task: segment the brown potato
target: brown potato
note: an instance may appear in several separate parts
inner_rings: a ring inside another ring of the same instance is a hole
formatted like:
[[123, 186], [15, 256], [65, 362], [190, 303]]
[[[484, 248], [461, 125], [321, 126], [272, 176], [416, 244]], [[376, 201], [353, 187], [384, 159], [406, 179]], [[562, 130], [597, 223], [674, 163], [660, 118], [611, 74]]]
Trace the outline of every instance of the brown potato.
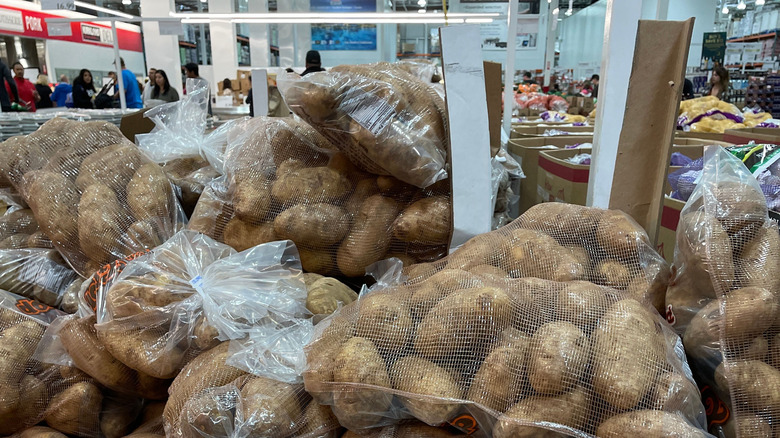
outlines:
[[390, 243], [391, 225], [398, 213], [400, 207], [396, 201], [379, 195], [375, 195], [366, 199], [353, 223], [352, 228], [339, 247], [337, 257], [338, 268], [345, 276], [360, 276], [365, 274], [366, 267], [384, 258], [388, 250]]
[[233, 196], [233, 204], [236, 217], [247, 222], [260, 222], [265, 220], [271, 205], [271, 183], [266, 179], [261, 177], [257, 177], [246, 180], [237, 181], [235, 185], [235, 192]]
[[223, 231], [223, 242], [240, 252], [258, 245], [275, 241], [280, 239], [275, 233], [273, 223], [262, 223], [257, 225], [253, 225], [243, 221], [238, 218], [232, 218]]
[[397, 351], [404, 347], [409, 341], [414, 329], [409, 306], [406, 302], [408, 298], [408, 293], [402, 286], [395, 289], [389, 289], [364, 295], [357, 303], [359, 311], [356, 327], [356, 336], [364, 337], [372, 341], [380, 351]]
[[[540, 232], [518, 228], [511, 231], [511, 236], [501, 248], [506, 254], [505, 260], [509, 273], [514, 277], [533, 277], [556, 281], [569, 281], [583, 279], [585, 275], [586, 260], [577, 260], [568, 249], [560, 245], [551, 237]], [[490, 252], [495, 253], [495, 249], [491, 249]]]
[[201, 316], [197, 321], [193, 330], [194, 343], [197, 348], [204, 351], [214, 347], [221, 342], [217, 339], [219, 333], [217, 329], [208, 323], [205, 317]]
[[528, 359], [528, 350], [530, 339], [518, 331], [519, 335], [510, 335], [511, 340], [501, 340], [485, 359], [475, 376], [469, 389], [467, 399], [479, 403], [498, 412], [504, 412], [520, 398], [526, 391], [524, 378], [526, 374], [526, 366]]
[[687, 422], [679, 415], [668, 412], [653, 410], [640, 410], [617, 415], [605, 420], [598, 428], [597, 433], [598, 437], [611, 438], [625, 437], [629, 436], [641, 438], [659, 437], [678, 438], [702, 438], [709, 436], [703, 431], [698, 429]]
[[99, 418], [103, 397], [99, 389], [93, 384], [89, 382], [79, 382], [65, 389], [54, 397], [45, 412], [45, 420], [48, 425], [60, 432], [67, 434], [80, 435], [93, 433], [99, 425]]
[[315, 401], [310, 401], [303, 413], [304, 426], [295, 432], [297, 436], [311, 436], [319, 438], [337, 438], [341, 435], [340, 426], [337, 419], [329, 406], [319, 404]]
[[649, 239], [646, 233], [632, 218], [622, 211], [616, 211], [610, 210], [604, 212], [600, 219], [596, 232], [597, 241], [604, 251], [610, 254], [627, 256], [633, 258], [635, 254], [639, 254], [639, 248], [643, 245], [649, 245]]
[[479, 276], [485, 277], [490, 280], [505, 279], [509, 277], [508, 273], [502, 269], [494, 266], [488, 265], [478, 265], [468, 269], [467, 271]]
[[650, 408], [659, 410], [682, 413], [690, 421], [697, 421], [697, 417], [703, 412], [703, 407], [699, 401], [701, 395], [695, 383], [679, 372], [664, 372], [658, 378], [650, 397]]
[[18, 234], [32, 234], [38, 232], [38, 225], [35, 219], [33, 211], [29, 209], [23, 209], [0, 215], [0, 241]]
[[350, 229], [350, 222], [346, 212], [340, 207], [323, 203], [317, 203], [308, 205], [296, 205], [280, 213], [274, 220], [273, 224], [275, 233], [279, 240], [291, 240], [297, 244], [313, 248], [324, 248], [340, 243]]
[[65, 177], [58, 173], [43, 171], [34, 171], [26, 174], [24, 180], [28, 202], [34, 212], [39, 225], [56, 246], [62, 246], [73, 245], [78, 235], [78, 216], [79, 192], [75, 185]]
[[636, 406], [651, 388], [655, 378], [657, 369], [661, 367], [664, 356], [664, 341], [660, 325], [643, 305], [632, 299], [624, 299], [610, 306], [594, 331], [593, 382], [594, 389], [604, 400], [617, 409], [630, 409]]
[[106, 438], [120, 438], [126, 436], [130, 430], [131, 425], [136, 419], [141, 409], [141, 400], [139, 399], [112, 397], [104, 397], [100, 419], [100, 430]]
[[95, 184], [86, 188], [79, 203], [78, 214], [79, 239], [82, 251], [92, 260], [101, 264], [108, 264], [122, 255], [122, 249], [119, 241], [123, 233], [122, 221], [126, 220], [126, 215], [115, 194], [107, 185]]
[[139, 168], [128, 184], [126, 190], [128, 206], [136, 220], [143, 220], [151, 218], [170, 218], [174, 215], [173, 208], [175, 204], [171, 184], [167, 177], [160, 167], [154, 163], [148, 163]]
[[340, 173], [327, 167], [317, 167], [313, 168], [305, 168], [289, 172], [279, 176], [272, 186], [271, 191], [272, 196], [283, 204], [290, 204], [304, 202], [325, 202], [329, 203], [337, 201], [348, 195], [352, 187], [348, 179]]
[[528, 379], [535, 391], [540, 394], [555, 395], [565, 392], [577, 385], [589, 362], [591, 352], [590, 341], [582, 331], [572, 324], [567, 322], [556, 321], [545, 324], [536, 331], [531, 340], [529, 351], [530, 355]]
[[537, 423], [557, 424], [579, 429], [583, 427], [591, 420], [590, 411], [590, 402], [587, 392], [582, 388], [577, 388], [571, 392], [555, 397], [543, 397], [535, 396], [522, 400], [516, 404], [500, 417], [493, 430], [493, 437], [498, 438], [558, 438], [566, 435], [561, 432], [555, 432], [544, 428], [517, 424], [515, 419], [523, 421], [531, 421]]
[[[732, 247], [728, 235], [718, 220], [704, 212], [695, 212], [682, 216], [680, 221], [677, 234], [677, 246], [684, 269], [691, 275], [697, 276], [701, 281], [696, 286], [703, 291], [712, 290], [713, 292], [704, 295], [714, 297], [718, 291], [726, 291], [730, 290], [734, 277], [734, 267], [732, 257]], [[707, 285], [712, 285], [708, 289]]]
[[421, 319], [440, 301], [446, 296], [457, 290], [480, 286], [484, 283], [477, 276], [466, 271], [458, 269], [444, 269], [431, 276], [420, 285], [412, 294], [409, 304], [411, 308], [412, 314], [416, 319]]
[[34, 426], [23, 431], [18, 434], [19, 438], [67, 438], [67, 436], [51, 428], [43, 426]]
[[597, 277], [599, 278], [598, 284], [618, 289], [626, 289], [629, 283], [632, 279], [632, 274], [628, 267], [619, 261], [615, 260], [602, 260], [596, 268]]
[[323, 274], [334, 274], [336, 269], [336, 258], [333, 250], [312, 250], [302, 247], [298, 247], [299, 255], [301, 261], [301, 265], [304, 271]]
[[[111, 329], [111, 323], [106, 323], [107, 327], [98, 326], [97, 335], [107, 351], [115, 358], [139, 373], [138, 390], [144, 385], [149, 391], [143, 393], [145, 397], [154, 400], [164, 399], [166, 395], [164, 389], [169, 385], [163, 380], [175, 377], [178, 372], [184, 364], [186, 351], [177, 345], [169, 346], [165, 341], [165, 335], [169, 329], [169, 321], [164, 318], [155, 318], [159, 319], [142, 330], [133, 330], [128, 337], [128, 331], [121, 325]], [[151, 376], [149, 381], [145, 381], [147, 376]], [[149, 315], [155, 314], [150, 311]]]
[[478, 288], [462, 289], [449, 295], [434, 306], [417, 327], [414, 343], [415, 350], [424, 357], [435, 360], [444, 358], [463, 350], [477, 350], [479, 346], [493, 341], [501, 332], [512, 324], [512, 304], [510, 298], [503, 290], [493, 287], [476, 287]]
[[358, 296], [353, 290], [336, 279], [328, 277], [323, 277], [312, 284], [308, 289], [306, 304], [307, 309], [314, 314], [330, 314], [334, 312], [339, 308], [357, 300]]
[[775, 274], [780, 271], [780, 234], [775, 226], [764, 226], [758, 232], [755, 237], [746, 244], [739, 255], [734, 258], [738, 276], [743, 279], [742, 286], [753, 286], [762, 287], [776, 293], [780, 290], [780, 276]]
[[389, 372], [394, 388], [407, 393], [420, 395], [424, 397], [404, 396], [399, 397], [401, 401], [408, 411], [418, 419], [430, 425], [439, 425], [450, 421], [460, 406], [456, 403], [443, 403], [430, 401], [432, 397], [438, 400], [447, 399], [458, 399], [462, 397], [460, 388], [448, 371], [432, 362], [416, 356], [406, 356], [396, 361]]
[[608, 304], [606, 292], [603, 288], [589, 282], [579, 281], [575, 281], [569, 283], [563, 288], [558, 291], [556, 308], [557, 316], [560, 320], [567, 321], [575, 325], [586, 332], [590, 332], [595, 328], [598, 321], [604, 313]]
[[720, 388], [730, 388], [733, 402], [743, 405], [752, 411], [770, 413], [774, 415], [780, 411], [780, 370], [761, 361], [749, 360], [747, 361], [735, 361], [725, 370], [722, 362], [715, 371], [715, 377], [716, 385]]
[[244, 384], [241, 390], [242, 403], [241, 407], [244, 423], [241, 428], [241, 433], [250, 436], [288, 436], [297, 427], [302, 415], [302, 411], [298, 399], [301, 389], [297, 386], [262, 377], [253, 377]]
[[452, 215], [449, 197], [439, 196], [419, 200], [406, 207], [397, 218], [393, 226], [393, 237], [405, 242], [417, 242], [427, 244], [446, 244], [450, 241]]
[[535, 205], [520, 216], [518, 222], [521, 227], [543, 232], [553, 237], [563, 244], [582, 244], [580, 236], [592, 235], [597, 228], [600, 218], [603, 214], [602, 210], [575, 205], [556, 202], [548, 202]]
[[122, 192], [144, 160], [140, 151], [135, 145], [128, 143], [119, 143], [96, 150], [81, 163], [75, 182], [79, 189], [84, 190], [91, 185], [96, 184], [106, 185], [116, 192]]
[[306, 351], [307, 362], [310, 366], [303, 374], [306, 390], [321, 404], [333, 405], [332, 392], [326, 385], [333, 381], [334, 367], [334, 361], [344, 343], [353, 338], [354, 330], [354, 323], [341, 316], [336, 316], [324, 322], [318, 324], [318, 329], [322, 329], [321, 336]]

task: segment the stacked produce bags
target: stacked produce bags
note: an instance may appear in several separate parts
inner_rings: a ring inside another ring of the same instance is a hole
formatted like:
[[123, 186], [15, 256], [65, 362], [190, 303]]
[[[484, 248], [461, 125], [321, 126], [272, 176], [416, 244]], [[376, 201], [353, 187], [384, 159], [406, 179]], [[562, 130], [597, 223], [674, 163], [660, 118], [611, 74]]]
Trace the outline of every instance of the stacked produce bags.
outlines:
[[678, 127], [693, 132], [713, 132], [722, 133], [728, 129], [740, 129], [761, 126], [778, 127], [767, 121], [773, 117], [768, 113], [755, 113], [748, 111], [743, 113], [734, 105], [720, 100], [712, 95], [699, 98], [681, 101], [678, 119]]

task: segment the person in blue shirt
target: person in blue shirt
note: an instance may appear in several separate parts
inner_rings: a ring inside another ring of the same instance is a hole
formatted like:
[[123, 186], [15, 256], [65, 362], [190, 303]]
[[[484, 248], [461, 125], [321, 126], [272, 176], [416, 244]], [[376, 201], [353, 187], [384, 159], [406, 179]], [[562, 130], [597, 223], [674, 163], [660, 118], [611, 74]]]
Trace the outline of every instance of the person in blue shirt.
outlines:
[[[143, 108], [143, 104], [140, 91], [136, 77], [131, 71], [126, 68], [124, 59], [120, 57], [122, 79], [124, 83], [126, 104], [128, 108], [138, 109]], [[114, 89], [118, 99], [118, 91], [119, 87], [117, 82]]]
[[60, 75], [59, 83], [55, 87], [54, 91], [51, 96], [51, 98], [54, 103], [56, 107], [66, 107], [66, 101], [69, 94], [72, 93], [72, 85], [68, 83], [68, 79], [66, 75]]

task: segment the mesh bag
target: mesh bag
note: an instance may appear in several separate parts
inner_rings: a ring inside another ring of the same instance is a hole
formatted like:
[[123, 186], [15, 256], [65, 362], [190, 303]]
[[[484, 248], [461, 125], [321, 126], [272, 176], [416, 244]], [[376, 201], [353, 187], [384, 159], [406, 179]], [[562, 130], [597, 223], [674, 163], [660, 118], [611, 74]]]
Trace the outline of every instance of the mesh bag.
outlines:
[[38, 360], [35, 355], [47, 327], [61, 312], [49, 306], [31, 299], [0, 290], [0, 357], [2, 361], [0, 368], [0, 435], [11, 435], [45, 420], [49, 426], [62, 433], [84, 437], [98, 437], [98, 418], [102, 396], [97, 386], [85, 375], [72, 368], [46, 365]]
[[350, 431], [341, 436], [344, 438], [438, 438], [461, 437], [467, 437], [468, 435], [457, 432], [453, 428], [448, 429], [437, 427], [433, 427], [420, 422], [410, 421], [402, 424], [394, 425], [370, 430], [370, 431], [358, 433]]
[[396, 67], [410, 74], [425, 83], [431, 83], [437, 72], [437, 66], [429, 60], [424, 60], [408, 59], [399, 61], [393, 64]]
[[114, 125], [102, 122], [77, 122], [56, 118], [45, 123], [38, 131], [24, 138], [14, 138], [0, 144], [0, 160], [3, 172], [18, 190], [33, 211], [41, 229], [73, 268], [82, 275], [91, 275], [100, 267], [116, 259], [155, 245], [173, 235], [183, 216], [170, 183], [161, 168], [143, 156], [135, 146], [125, 139]]
[[419, 187], [426, 187], [446, 177], [448, 139], [444, 112], [444, 102], [434, 90], [405, 71], [389, 63], [378, 63], [367, 65], [346, 65], [334, 67], [329, 72], [320, 72], [300, 78], [289, 76], [279, 79], [278, 84], [289, 108], [326, 137], [353, 162], [365, 171], [380, 175], [391, 175], [404, 182]]
[[727, 436], [746, 437], [770, 436], [780, 419], [780, 349], [780, 307], [777, 295], [780, 291], [780, 237], [776, 224], [768, 218], [765, 199], [756, 181], [740, 161], [719, 146], [705, 149], [704, 165], [700, 181], [681, 213], [675, 253], [675, 275], [667, 293], [667, 318], [681, 335], [695, 375], [700, 384], [714, 389], [715, 394], [728, 405], [732, 416], [721, 416], [722, 412], [715, 411], [709, 421]]
[[359, 170], [342, 154], [333, 152], [329, 143], [310, 126], [291, 118], [254, 118], [243, 136], [228, 147], [225, 160], [226, 175], [209, 186], [199, 202], [187, 228], [201, 232], [240, 251], [254, 245], [284, 239], [292, 240], [298, 248], [303, 269], [308, 272], [353, 277], [364, 275], [366, 267], [382, 259], [397, 256], [407, 263], [435, 260], [446, 254], [452, 228], [449, 181], [445, 180], [425, 189], [416, 188], [389, 176], [375, 176]]
[[679, 339], [659, 313], [668, 280], [668, 266], [652, 248], [644, 231], [624, 213], [555, 203], [537, 205], [507, 227], [473, 238], [442, 261], [405, 267], [405, 278], [381, 277], [375, 287], [316, 327], [314, 340], [307, 346], [308, 369], [304, 375], [306, 389], [321, 403], [330, 405], [343, 427], [356, 430], [393, 424], [412, 417], [432, 426], [449, 424], [476, 436], [513, 437], [554, 436], [623, 436], [627, 429], [641, 430], [644, 436], [709, 436], [698, 428], [704, 425], [704, 411]]

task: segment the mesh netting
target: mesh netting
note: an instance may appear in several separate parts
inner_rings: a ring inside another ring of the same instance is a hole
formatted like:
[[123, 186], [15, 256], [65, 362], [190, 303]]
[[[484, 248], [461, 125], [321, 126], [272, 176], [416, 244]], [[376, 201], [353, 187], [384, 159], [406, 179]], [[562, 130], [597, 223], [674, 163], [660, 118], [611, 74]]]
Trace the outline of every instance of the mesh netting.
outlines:
[[688, 358], [699, 383], [714, 388], [716, 395], [730, 406], [731, 417], [716, 411], [710, 420], [728, 436], [747, 437], [770, 437], [780, 418], [780, 327], [778, 294], [780, 290], [780, 238], [777, 225], [768, 218], [765, 199], [756, 181], [740, 161], [722, 148], [711, 147], [706, 149], [701, 179], [682, 212], [678, 229], [674, 263], [676, 272], [667, 294], [667, 317], [682, 336]]
[[468, 435], [456, 432], [452, 429], [448, 430], [438, 427], [434, 427], [418, 422], [410, 421], [403, 424], [388, 426], [367, 431], [363, 431], [359, 434], [353, 431], [347, 431], [341, 438], [439, 438], [462, 437], [467, 437]]
[[380, 175], [391, 175], [404, 182], [419, 187], [426, 187], [446, 177], [447, 138], [444, 102], [432, 88], [402, 69], [387, 62], [368, 65], [344, 65], [301, 78], [289, 76], [278, 80], [279, 87], [290, 109], [313, 126], [363, 170]]
[[83, 275], [90, 275], [106, 264], [142, 249], [151, 247], [173, 235], [181, 219], [181, 209], [174, 195], [171, 184], [160, 167], [150, 161], [111, 124], [102, 122], [77, 122], [56, 118], [47, 122], [36, 132], [26, 137], [13, 137], [0, 145], [0, 171], [14, 184], [34, 213], [40, 228], [75, 270]]
[[625, 429], [646, 424], [651, 432], [663, 427], [691, 436], [703, 436], [704, 410], [678, 338], [659, 314], [669, 276], [668, 266], [651, 247], [644, 231], [624, 213], [553, 203], [537, 205], [509, 226], [474, 238], [442, 261], [407, 267], [405, 281], [380, 280], [376, 287], [316, 327], [315, 339], [306, 347], [309, 367], [304, 376], [306, 389], [321, 403], [330, 405], [342, 425], [353, 430], [389, 425], [412, 417], [433, 426], [449, 423], [467, 432], [499, 437], [536, 437], [555, 432], [575, 436], [619, 436]]
[[203, 233], [240, 251], [258, 244], [284, 239], [292, 240], [297, 246], [304, 270], [325, 275], [363, 276], [367, 266], [389, 257], [399, 257], [407, 263], [437, 260], [446, 254], [451, 231], [451, 208], [448, 180], [424, 189], [416, 188], [389, 176], [375, 176], [359, 170], [341, 153], [335, 153], [327, 140], [306, 124], [289, 118], [254, 118], [247, 129], [245, 135], [229, 146], [225, 158], [226, 176], [210, 185], [200, 199], [188, 228]]
[[37, 360], [34, 356], [46, 328], [61, 312], [40, 302], [0, 290], [0, 389], [0, 435], [11, 435], [45, 420], [50, 427], [62, 433], [84, 437], [97, 437], [98, 425], [102, 396], [97, 386], [85, 375], [72, 368], [47, 365]]

